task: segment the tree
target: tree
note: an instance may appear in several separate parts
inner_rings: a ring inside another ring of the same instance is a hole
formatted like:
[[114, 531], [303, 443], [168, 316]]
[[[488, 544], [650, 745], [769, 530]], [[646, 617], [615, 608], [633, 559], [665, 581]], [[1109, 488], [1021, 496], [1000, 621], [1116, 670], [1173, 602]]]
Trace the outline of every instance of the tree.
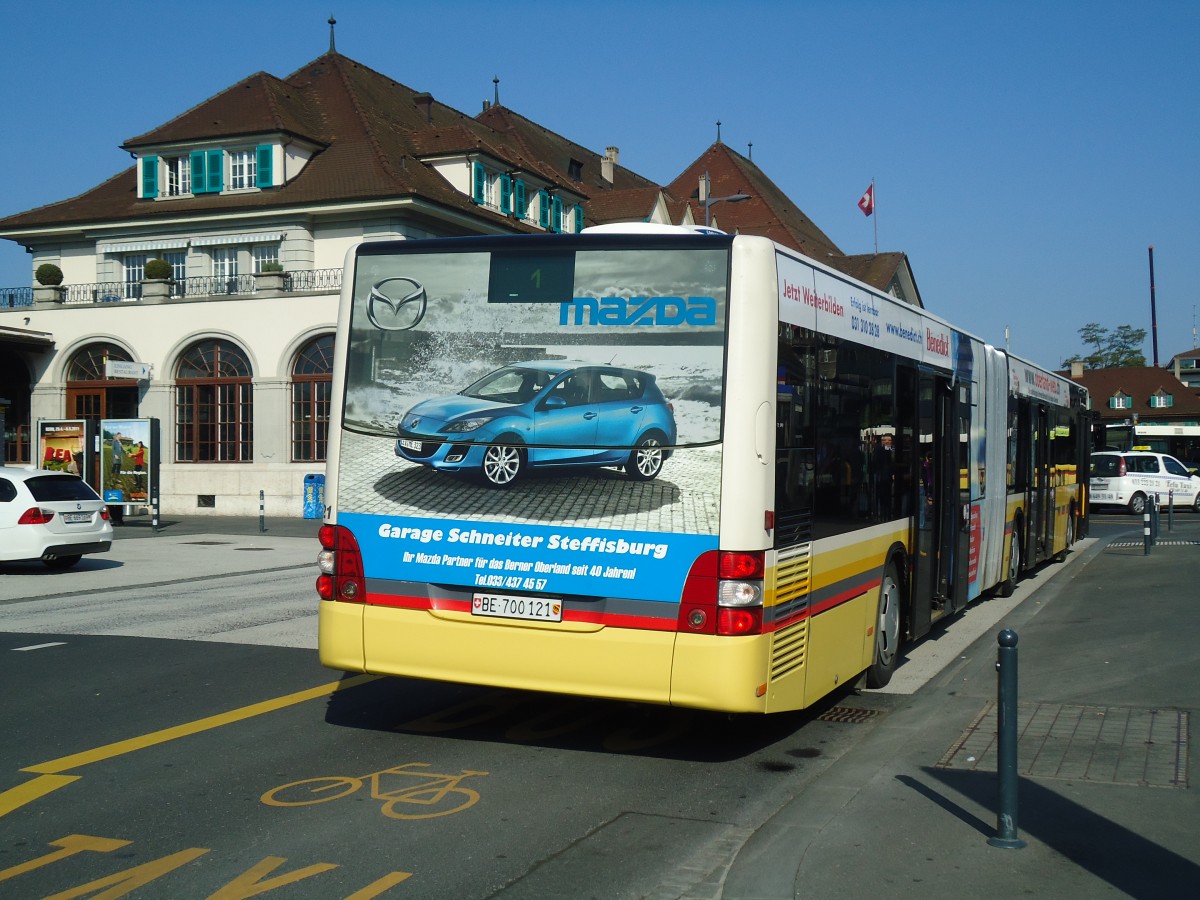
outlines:
[[1088, 355], [1077, 354], [1062, 361], [1064, 369], [1077, 362], [1082, 363], [1086, 368], [1093, 369], [1116, 367], [1146, 367], [1145, 356], [1141, 349], [1146, 337], [1146, 329], [1136, 329], [1129, 325], [1121, 325], [1111, 331], [1098, 323], [1091, 322], [1080, 328], [1079, 333], [1082, 341], [1095, 349]]

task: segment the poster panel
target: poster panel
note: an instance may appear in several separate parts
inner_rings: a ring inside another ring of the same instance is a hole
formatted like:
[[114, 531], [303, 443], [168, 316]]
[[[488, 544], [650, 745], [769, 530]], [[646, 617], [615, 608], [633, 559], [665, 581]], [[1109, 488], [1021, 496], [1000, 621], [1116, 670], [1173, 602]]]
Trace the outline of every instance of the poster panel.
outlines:
[[88, 474], [86, 470], [87, 460], [86, 450], [87, 426], [86, 420], [76, 420], [38, 420], [38, 435], [37, 464], [39, 468], [79, 475], [86, 479]]
[[102, 499], [110, 503], [148, 504], [150, 496], [153, 458], [152, 419], [103, 419], [100, 424], [100, 478]]

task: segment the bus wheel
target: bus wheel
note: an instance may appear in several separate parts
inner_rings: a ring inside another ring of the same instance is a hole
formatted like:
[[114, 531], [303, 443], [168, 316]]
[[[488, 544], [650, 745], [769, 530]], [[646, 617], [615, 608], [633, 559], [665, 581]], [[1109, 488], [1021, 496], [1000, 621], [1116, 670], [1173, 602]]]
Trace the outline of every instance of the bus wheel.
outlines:
[[886, 566], [880, 589], [875, 637], [874, 661], [867, 672], [866, 684], [868, 688], [881, 688], [888, 684], [895, 668], [900, 638], [900, 628], [902, 593], [895, 563], [890, 561]]
[[517, 481], [525, 468], [525, 452], [523, 448], [510, 444], [492, 444], [485, 449], [481, 472], [486, 483], [494, 487], [509, 487]]
[[1055, 555], [1055, 561], [1059, 563], [1064, 562], [1070, 549], [1075, 541], [1075, 517], [1074, 508], [1072, 507], [1067, 518], [1066, 528], [1065, 543], [1064, 549]]
[[655, 479], [661, 471], [664, 462], [662, 444], [657, 434], [651, 433], [642, 438], [631, 452], [629, 459], [624, 468], [628, 478], [639, 481]]
[[1021, 536], [1020, 521], [1014, 524], [1011, 538], [1008, 565], [1008, 571], [1004, 579], [998, 586], [997, 594], [1001, 597], [1011, 597], [1015, 591], [1016, 585], [1020, 574], [1021, 556]]
[[1146, 498], [1144, 494], [1140, 493], [1135, 493], [1128, 503], [1128, 510], [1131, 514], [1140, 515], [1144, 513], [1146, 506]]

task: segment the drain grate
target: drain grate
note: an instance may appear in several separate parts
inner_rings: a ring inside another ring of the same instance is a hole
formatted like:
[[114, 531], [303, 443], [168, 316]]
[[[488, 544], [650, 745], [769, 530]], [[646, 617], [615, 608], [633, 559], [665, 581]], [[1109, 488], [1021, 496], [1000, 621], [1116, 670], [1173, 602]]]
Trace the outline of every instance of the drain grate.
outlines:
[[[1189, 712], [1171, 709], [1134, 709], [1053, 704], [1017, 704], [1018, 772], [1025, 776], [1144, 786], [1188, 788], [1188, 770]], [[938, 768], [995, 771], [997, 767], [997, 713], [995, 700], [988, 703], [936, 764]]]
[[856, 724], [864, 722], [878, 715], [877, 710], [855, 708], [840, 706], [834, 706], [818, 717], [818, 720], [835, 722]]

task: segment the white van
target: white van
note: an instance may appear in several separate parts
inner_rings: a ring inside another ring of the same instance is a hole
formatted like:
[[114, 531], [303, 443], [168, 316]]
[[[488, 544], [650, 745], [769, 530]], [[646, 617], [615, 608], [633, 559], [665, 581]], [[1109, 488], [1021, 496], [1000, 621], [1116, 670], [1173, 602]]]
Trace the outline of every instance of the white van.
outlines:
[[1160, 505], [1189, 506], [1200, 513], [1200, 478], [1172, 456], [1160, 453], [1140, 451], [1105, 451], [1091, 454], [1089, 504], [1094, 507], [1111, 506], [1123, 506], [1136, 515], [1144, 511], [1148, 495], [1156, 494]]

